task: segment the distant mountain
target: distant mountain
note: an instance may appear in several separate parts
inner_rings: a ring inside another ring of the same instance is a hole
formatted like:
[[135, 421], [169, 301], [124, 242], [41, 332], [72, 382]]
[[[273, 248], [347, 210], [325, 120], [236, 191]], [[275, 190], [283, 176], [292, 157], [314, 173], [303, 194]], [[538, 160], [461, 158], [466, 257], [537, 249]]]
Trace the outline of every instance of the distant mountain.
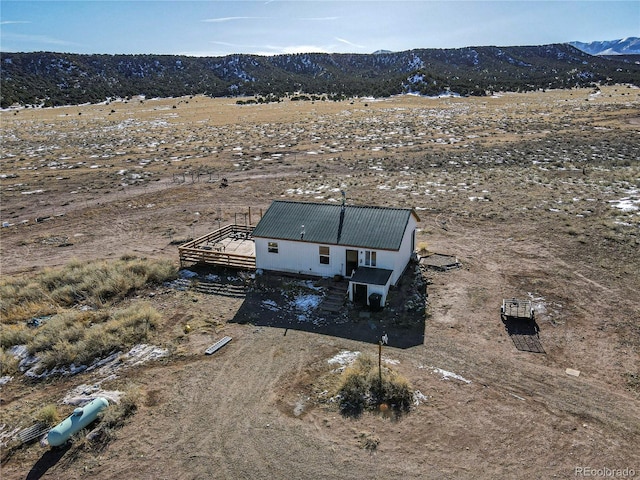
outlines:
[[375, 54], [296, 54], [269, 56], [247, 55], [230, 55], [223, 57], [196, 57], [165, 55], [87, 55], [44, 52], [30, 53], [0, 53], [0, 106], [4, 108], [15, 104], [51, 106], [103, 101], [110, 98], [124, 98], [141, 95], [151, 98], [203, 94], [215, 97], [259, 97], [258, 101], [276, 101], [283, 97], [337, 99], [356, 96], [384, 97], [404, 93], [427, 95], [453, 94], [466, 95], [486, 95], [496, 91], [524, 91], [545, 88], [569, 88], [602, 84], [626, 83], [640, 86], [640, 65], [632, 62], [589, 55], [567, 44], [519, 47], [471, 47], [455, 49], [419, 49], [400, 52], [379, 52]]
[[629, 38], [607, 41], [596, 41], [587, 43], [579, 42], [570, 42], [570, 44], [584, 52], [593, 55], [640, 55], [640, 38], [636, 37], [627, 37]]

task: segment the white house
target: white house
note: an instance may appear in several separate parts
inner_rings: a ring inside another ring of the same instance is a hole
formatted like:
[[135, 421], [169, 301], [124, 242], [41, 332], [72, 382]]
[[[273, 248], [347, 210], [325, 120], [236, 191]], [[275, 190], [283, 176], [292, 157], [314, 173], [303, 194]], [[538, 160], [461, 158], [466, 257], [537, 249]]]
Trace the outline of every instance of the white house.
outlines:
[[406, 268], [416, 247], [415, 232], [419, 218], [413, 209], [314, 203], [287, 201], [274, 201], [264, 214], [252, 233], [255, 243], [256, 269], [328, 277], [339, 275], [349, 278], [349, 300], [369, 304], [370, 294], [377, 293], [381, 295], [380, 305], [384, 306], [390, 285], [395, 285]]

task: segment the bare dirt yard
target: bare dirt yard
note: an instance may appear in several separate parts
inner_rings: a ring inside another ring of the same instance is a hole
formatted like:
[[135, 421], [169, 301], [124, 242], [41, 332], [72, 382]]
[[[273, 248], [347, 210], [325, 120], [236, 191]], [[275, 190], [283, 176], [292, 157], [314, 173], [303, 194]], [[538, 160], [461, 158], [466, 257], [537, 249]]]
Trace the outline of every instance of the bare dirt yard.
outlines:
[[[255, 223], [274, 198], [337, 203], [345, 190], [348, 203], [414, 207], [420, 217], [418, 241], [426, 251], [457, 256], [460, 268], [426, 272], [428, 301], [421, 319], [399, 302], [381, 312], [326, 316], [312, 302], [295, 304], [296, 295], [313, 295], [316, 283], [284, 278], [270, 288], [268, 279], [244, 277], [248, 289], [232, 295], [186, 288], [183, 282], [143, 292], [125, 302], [148, 301], [163, 315], [153, 341], [170, 355], [123, 370], [108, 378], [100, 370], [35, 381], [17, 374], [1, 386], [0, 435], [29, 426], [39, 405], [55, 403], [66, 413], [62, 399], [77, 386], [98, 384], [107, 391], [133, 386], [140, 392], [138, 410], [102, 445], [80, 440], [58, 451], [35, 443], [17, 448], [3, 447], [1, 478], [295, 479], [568, 478], [589, 474], [640, 474], [640, 89], [620, 86], [591, 90], [548, 91], [479, 98], [423, 98], [359, 99], [343, 102], [286, 102], [263, 105], [236, 105], [234, 100], [209, 98], [133, 99], [98, 105], [1, 111], [2, 143], [0, 170], [2, 276], [28, 275], [78, 259], [117, 259], [125, 255], [178, 260], [177, 245], [234, 220]], [[376, 357], [383, 324], [390, 343], [383, 348], [383, 363], [406, 378], [415, 392], [411, 411], [400, 416], [384, 411], [345, 418], [329, 395], [344, 363], [358, 352]], [[532, 300], [536, 311], [538, 353], [517, 349], [513, 333], [500, 317], [501, 300], [513, 297]], [[226, 334], [234, 340], [212, 356], [204, 356], [205, 348]], [[413, 282], [407, 281], [391, 295], [411, 299]], [[211, 271], [221, 283], [239, 279], [235, 274]], [[417, 324], [421, 330], [404, 343], [398, 339]]]

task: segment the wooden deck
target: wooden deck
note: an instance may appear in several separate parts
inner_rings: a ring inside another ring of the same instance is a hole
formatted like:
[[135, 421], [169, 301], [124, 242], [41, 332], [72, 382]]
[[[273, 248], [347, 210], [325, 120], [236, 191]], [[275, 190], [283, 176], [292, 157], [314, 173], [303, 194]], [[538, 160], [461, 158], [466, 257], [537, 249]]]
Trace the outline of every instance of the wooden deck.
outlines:
[[186, 243], [178, 247], [181, 267], [197, 264], [206, 265], [213, 265], [244, 270], [255, 270], [256, 266], [255, 257], [255, 246], [250, 234], [256, 226], [230, 224], [203, 236]]

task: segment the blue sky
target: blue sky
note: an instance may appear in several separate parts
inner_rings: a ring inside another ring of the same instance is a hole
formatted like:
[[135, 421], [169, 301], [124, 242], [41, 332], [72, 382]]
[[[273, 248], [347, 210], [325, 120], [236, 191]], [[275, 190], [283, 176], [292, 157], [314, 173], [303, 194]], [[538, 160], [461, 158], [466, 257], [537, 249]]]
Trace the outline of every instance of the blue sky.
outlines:
[[135, 54], [140, 53], [220, 56], [236, 53], [272, 55], [284, 53], [321, 52], [344, 53], [370, 53], [380, 49], [399, 51], [417, 48], [451, 48], [488, 45], [533, 45], [579, 41], [610, 40], [640, 35], [640, 1], [560, 1], [556, 0], [536, 1], [407, 1], [397, 0], [375, 1], [249, 0], [215, 1], [142, 0], [8, 1], [0, 0], [0, 50], [7, 52], [51, 51], [77, 53]]

